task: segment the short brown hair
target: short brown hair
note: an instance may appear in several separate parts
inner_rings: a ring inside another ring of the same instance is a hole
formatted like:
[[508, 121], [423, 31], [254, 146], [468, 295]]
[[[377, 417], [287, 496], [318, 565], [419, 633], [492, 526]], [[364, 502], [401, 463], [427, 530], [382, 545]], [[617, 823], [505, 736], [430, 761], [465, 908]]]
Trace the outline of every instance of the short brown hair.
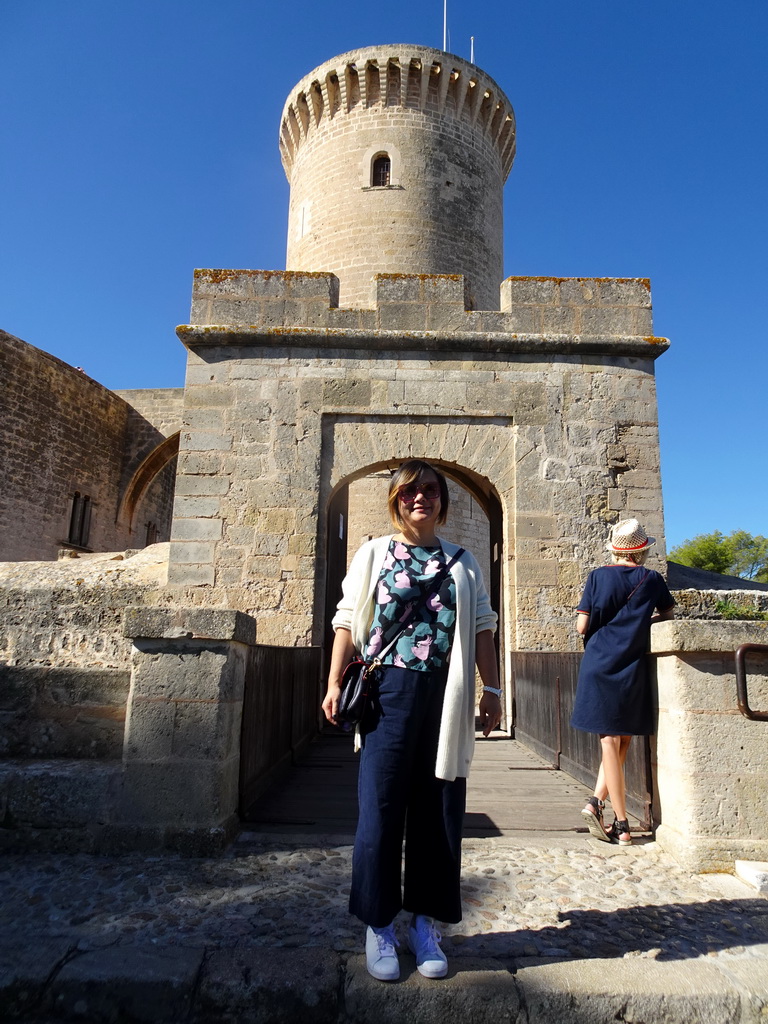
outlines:
[[443, 474], [432, 465], [422, 460], [409, 460], [402, 464], [398, 470], [393, 474], [390, 484], [388, 496], [388, 505], [390, 517], [394, 525], [400, 529], [404, 525], [400, 513], [398, 496], [400, 488], [419, 481], [425, 473], [430, 472], [434, 474], [438, 483], [440, 494], [441, 508], [436, 524], [441, 525], [446, 521], [450, 503], [450, 499], [446, 480]]

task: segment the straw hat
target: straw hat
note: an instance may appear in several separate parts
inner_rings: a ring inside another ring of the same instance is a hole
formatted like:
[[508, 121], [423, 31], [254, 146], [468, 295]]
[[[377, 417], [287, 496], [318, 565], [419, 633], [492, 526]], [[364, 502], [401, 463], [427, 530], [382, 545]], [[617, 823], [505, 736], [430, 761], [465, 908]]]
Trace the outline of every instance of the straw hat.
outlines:
[[610, 538], [606, 546], [608, 550], [616, 554], [635, 553], [646, 549], [655, 544], [655, 538], [649, 536], [636, 518], [630, 518], [619, 522], [613, 526]]

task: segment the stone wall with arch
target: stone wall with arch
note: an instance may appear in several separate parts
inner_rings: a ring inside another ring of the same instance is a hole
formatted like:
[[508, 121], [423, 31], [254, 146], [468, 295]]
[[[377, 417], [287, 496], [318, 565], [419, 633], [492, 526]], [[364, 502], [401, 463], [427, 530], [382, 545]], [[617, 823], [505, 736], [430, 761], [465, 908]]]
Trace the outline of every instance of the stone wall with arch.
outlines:
[[[84, 372], [10, 334], [0, 331], [0, 373], [4, 386], [4, 400], [0, 405], [0, 446], [2, 450], [3, 486], [0, 490], [0, 561], [54, 560], [61, 549], [84, 553], [133, 549], [169, 539], [176, 468], [166, 459], [147, 474], [147, 461], [173, 430], [179, 431], [184, 389], [152, 389], [112, 392]], [[145, 465], [140, 487], [136, 487], [136, 473]]]
[[338, 281], [331, 273], [196, 271], [192, 323], [177, 331], [189, 350], [168, 582], [197, 603], [234, 608], [255, 617], [258, 642], [288, 647], [323, 643], [330, 510], [341, 488], [416, 455], [439, 464], [479, 502], [498, 502], [503, 563], [502, 611], [507, 649], [577, 650], [573, 612], [588, 571], [602, 562], [607, 528], [619, 518], [637, 514], [658, 539], [651, 564], [663, 569], [665, 559], [654, 363], [668, 343], [652, 336], [649, 285], [645, 280], [512, 278], [501, 284], [501, 312], [468, 311], [461, 276], [378, 275], [371, 309], [338, 309]]

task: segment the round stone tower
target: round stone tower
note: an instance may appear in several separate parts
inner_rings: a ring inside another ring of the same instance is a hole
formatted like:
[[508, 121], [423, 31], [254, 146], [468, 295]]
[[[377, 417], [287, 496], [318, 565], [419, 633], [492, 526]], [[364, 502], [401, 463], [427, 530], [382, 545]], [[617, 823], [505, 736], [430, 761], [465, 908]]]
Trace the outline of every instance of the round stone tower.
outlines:
[[502, 191], [515, 155], [515, 121], [511, 104], [496, 83], [475, 66], [441, 50], [395, 43], [348, 52], [319, 66], [296, 86], [283, 109], [280, 137], [281, 158], [291, 187], [286, 269], [306, 271], [332, 271], [340, 279], [340, 306], [371, 306], [373, 273], [465, 274], [468, 308], [498, 310], [503, 267], [502, 234]]

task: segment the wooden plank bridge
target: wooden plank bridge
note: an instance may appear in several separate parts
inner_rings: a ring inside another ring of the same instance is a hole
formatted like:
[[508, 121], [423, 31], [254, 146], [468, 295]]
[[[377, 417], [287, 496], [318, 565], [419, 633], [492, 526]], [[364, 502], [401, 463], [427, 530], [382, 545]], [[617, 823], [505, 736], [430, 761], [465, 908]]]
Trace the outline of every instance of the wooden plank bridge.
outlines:
[[[591, 792], [588, 788], [515, 740], [499, 734], [489, 739], [479, 738], [469, 782], [465, 833], [467, 837], [499, 836], [532, 833], [572, 833], [585, 831], [579, 812]], [[329, 728], [324, 731], [279, 783], [257, 801], [246, 817], [246, 827], [262, 833], [354, 835], [357, 814], [357, 772], [359, 757], [354, 753], [351, 736]]]

